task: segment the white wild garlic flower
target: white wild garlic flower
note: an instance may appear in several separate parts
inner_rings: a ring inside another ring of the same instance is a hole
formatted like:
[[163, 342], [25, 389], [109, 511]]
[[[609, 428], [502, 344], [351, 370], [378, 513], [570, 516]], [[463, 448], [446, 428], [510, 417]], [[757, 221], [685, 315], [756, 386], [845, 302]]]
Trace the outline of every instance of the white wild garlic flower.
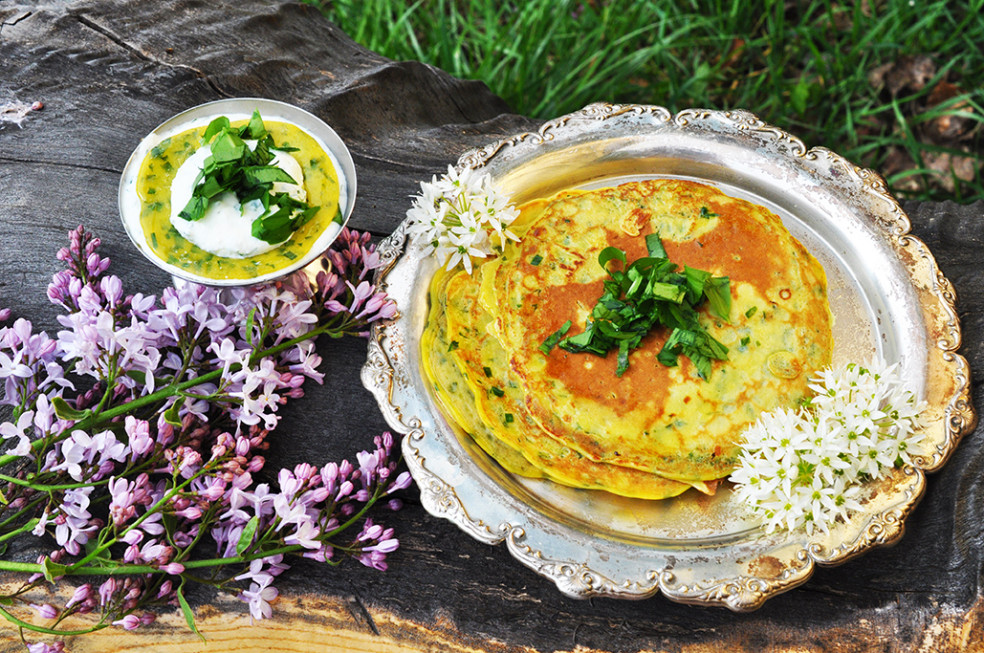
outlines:
[[729, 478], [735, 485], [736, 498], [762, 516], [767, 530], [804, 528], [809, 535], [816, 530], [827, 532], [838, 518], [844, 519], [857, 508], [863, 482], [884, 477], [892, 468], [910, 463], [913, 450], [922, 440], [920, 412], [926, 408], [904, 384], [897, 365], [887, 366], [883, 363], [865, 367], [852, 363], [835, 369], [825, 369], [812, 378], [810, 387], [815, 394], [804, 407], [795, 412], [783, 409], [761, 415], [757, 422], [745, 430], [738, 465]]
[[459, 172], [449, 165], [448, 172], [439, 179], [435, 176], [430, 183], [421, 181], [421, 193], [414, 198], [413, 206], [406, 213], [410, 220], [408, 232], [429, 254], [434, 254], [442, 265], [451, 270], [460, 263], [471, 274], [473, 258], [484, 258], [492, 254], [494, 248], [501, 250], [508, 239], [519, 240], [507, 227], [519, 216], [518, 210], [510, 204], [508, 198], [496, 189], [489, 175], [466, 167]]

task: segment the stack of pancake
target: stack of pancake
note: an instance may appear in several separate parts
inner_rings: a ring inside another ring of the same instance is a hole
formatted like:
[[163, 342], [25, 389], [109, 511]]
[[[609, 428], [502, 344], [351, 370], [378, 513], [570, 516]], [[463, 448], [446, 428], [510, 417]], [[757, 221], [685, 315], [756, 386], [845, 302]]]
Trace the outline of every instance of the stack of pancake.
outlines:
[[[438, 271], [431, 284], [429, 312], [422, 339], [423, 368], [446, 415], [507, 471], [575, 487], [649, 499], [671, 498], [691, 488], [710, 493], [735, 465], [741, 431], [764, 411], [795, 406], [808, 395], [808, 377], [831, 362], [832, 335], [824, 269], [769, 210], [702, 184], [680, 180], [652, 180], [589, 191], [571, 191], [525, 204], [511, 229], [522, 237], [519, 243], [508, 243], [500, 257], [487, 259], [471, 273]], [[655, 359], [670, 333], [656, 327], [630, 355], [630, 369], [618, 377], [615, 351], [605, 357], [555, 348], [544, 354], [539, 345], [570, 319], [569, 337], [583, 331], [608, 275], [598, 263], [599, 252], [612, 245], [624, 251], [629, 262], [647, 255], [645, 235], [658, 233], [671, 262], [729, 277], [732, 301], [730, 321], [714, 318], [702, 308], [699, 319], [710, 335], [728, 347], [727, 361], [714, 361], [711, 374], [704, 380], [685, 355], [671, 368]]]

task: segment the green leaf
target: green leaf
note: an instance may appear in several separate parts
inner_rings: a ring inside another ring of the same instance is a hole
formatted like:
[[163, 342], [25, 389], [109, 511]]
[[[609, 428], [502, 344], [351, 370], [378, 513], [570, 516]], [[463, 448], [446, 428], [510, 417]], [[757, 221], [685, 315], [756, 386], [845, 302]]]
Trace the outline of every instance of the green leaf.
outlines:
[[198, 195], [193, 195], [186, 206], [179, 212], [179, 217], [185, 220], [192, 221], [200, 220], [204, 215], [207, 204], [207, 199]]
[[629, 346], [628, 340], [620, 343], [618, 353], [616, 374], [620, 377], [626, 372], [629, 366], [628, 360]]
[[234, 134], [228, 131], [224, 131], [217, 136], [211, 145], [211, 157], [216, 164], [228, 163], [242, 159], [247, 148], [243, 140]]
[[668, 283], [658, 282], [651, 285], [650, 289], [652, 294], [656, 298], [672, 302], [678, 304], [682, 302], [685, 296], [686, 292], [684, 288]]
[[650, 257], [667, 259], [668, 256], [662, 243], [661, 238], [657, 232], [653, 234], [650, 234], [645, 237], [646, 246]]
[[64, 576], [68, 569], [68, 566], [52, 561], [49, 557], [45, 557], [42, 566], [42, 573], [46, 581], [54, 584], [56, 578]]
[[57, 417], [63, 420], [79, 421], [87, 418], [92, 415], [92, 411], [88, 409], [80, 411], [73, 408], [68, 404], [66, 400], [57, 396], [51, 399], [51, 403]]
[[711, 314], [727, 322], [730, 322], [730, 317], [732, 300], [730, 290], [730, 279], [727, 277], [712, 277], [705, 285], [704, 291], [708, 299]]
[[599, 254], [598, 261], [603, 269], [607, 269], [607, 264], [613, 260], [618, 260], [622, 262], [623, 266], [627, 265], [627, 260], [625, 252], [613, 246], [605, 247]]
[[183, 576], [182, 579], [176, 591], [176, 595], [183, 614], [189, 629], [197, 635], [203, 641], [207, 640], [198, 630], [195, 622], [194, 613], [190, 605], [184, 595], [184, 587], [186, 580]]
[[254, 110], [250, 120], [246, 127], [243, 137], [252, 140], [260, 140], [268, 133], [258, 110]]
[[684, 266], [684, 274], [689, 288], [695, 301], [699, 301], [699, 299], [704, 292], [706, 283], [711, 277], [711, 273], [706, 271], [695, 269], [688, 266]]
[[251, 347], [255, 348], [255, 345], [253, 341], [253, 331], [256, 319], [257, 308], [253, 307], [248, 313], [245, 326], [245, 337], [247, 342]]
[[203, 135], [203, 140], [207, 143], [217, 134], [230, 127], [230, 122], [228, 118], [224, 116], [219, 116], [211, 121], [207, 127]]
[[567, 320], [560, 328], [543, 341], [539, 348], [544, 354], [549, 354], [550, 352], [565, 335], [572, 325], [571, 321]]
[[179, 410], [183, 402], [177, 399], [164, 413], [163, 415], [165, 422], [173, 426], [181, 427], [181, 418], [179, 412]]
[[254, 515], [247, 523], [244, 527], [236, 546], [236, 551], [237, 555], [242, 556], [245, 551], [251, 546], [259, 524], [259, 519], [258, 515]]
[[282, 183], [297, 184], [297, 181], [292, 178], [289, 174], [280, 168], [268, 165], [266, 166], [248, 166], [243, 168], [243, 173], [248, 183], [257, 184], [265, 184]]

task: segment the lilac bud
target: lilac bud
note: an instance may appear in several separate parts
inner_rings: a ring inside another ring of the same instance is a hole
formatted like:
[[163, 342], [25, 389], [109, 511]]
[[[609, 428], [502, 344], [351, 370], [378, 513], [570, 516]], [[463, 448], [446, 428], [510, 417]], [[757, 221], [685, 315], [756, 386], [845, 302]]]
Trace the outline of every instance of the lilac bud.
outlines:
[[311, 504], [323, 503], [330, 495], [330, 490], [326, 487], [321, 486], [311, 491], [309, 496]]
[[43, 619], [55, 619], [58, 615], [58, 610], [49, 604], [45, 603], [40, 605], [34, 604], [29, 605], [36, 610]]
[[338, 490], [336, 497], [339, 499], [343, 498], [349, 495], [354, 490], [354, 486], [351, 482], [347, 480], [341, 484]]
[[77, 604], [87, 600], [90, 596], [92, 592], [91, 584], [86, 583], [77, 587], [74, 592], [73, 595], [66, 604], [64, 608], [68, 609]]
[[167, 564], [160, 567], [160, 570], [170, 575], [174, 575], [176, 576], [181, 574], [185, 571], [185, 567], [180, 563], [176, 562], [172, 562]]
[[199, 493], [199, 496], [210, 502], [214, 502], [220, 500], [225, 493], [226, 484], [221, 478], [215, 478], [207, 488]]
[[116, 578], [109, 578], [100, 585], [98, 592], [100, 599], [100, 604], [104, 606], [108, 604], [112, 599], [118, 588], [118, 584]]
[[172, 581], [169, 579], [164, 581], [161, 585], [156, 598], [158, 599], [162, 599], [171, 593], [173, 589]]
[[136, 616], [132, 614], [129, 614], [119, 620], [112, 622], [115, 625], [122, 626], [125, 630], [130, 631], [138, 628], [141, 624], [141, 620]]
[[175, 512], [176, 515], [183, 518], [191, 520], [196, 520], [200, 518], [202, 514], [201, 509], [196, 506], [192, 506]]

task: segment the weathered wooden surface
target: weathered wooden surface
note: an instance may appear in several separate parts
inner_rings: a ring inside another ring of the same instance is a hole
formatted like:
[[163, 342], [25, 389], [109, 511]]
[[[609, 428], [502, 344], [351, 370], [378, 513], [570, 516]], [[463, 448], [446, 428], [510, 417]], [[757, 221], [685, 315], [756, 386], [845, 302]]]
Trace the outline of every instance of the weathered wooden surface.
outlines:
[[[0, 124], [0, 304], [46, 328], [57, 328], [44, 292], [67, 231], [81, 222], [104, 238], [104, 251], [131, 292], [155, 293], [170, 280], [136, 253], [122, 230], [116, 208], [117, 185], [124, 162], [141, 137], [172, 114], [199, 103], [224, 97], [263, 96], [298, 104], [327, 120], [351, 147], [359, 176], [359, 195], [351, 226], [385, 236], [399, 223], [419, 182], [441, 171], [467, 149], [537, 125], [514, 114], [482, 84], [459, 81], [420, 63], [394, 63], [361, 48], [307, 6], [248, 0], [232, 2], [15, 2], [0, 1], [0, 101], [44, 102], [22, 125]], [[336, 569], [300, 563], [278, 584], [283, 594], [273, 621], [250, 625], [241, 603], [220, 597], [199, 596], [199, 625], [209, 638], [207, 646], [186, 630], [177, 612], [137, 632], [108, 631], [71, 643], [74, 651], [322, 650], [333, 651], [926, 651], [984, 650], [984, 600], [982, 596], [984, 529], [984, 425], [966, 437], [944, 469], [930, 478], [927, 495], [911, 517], [902, 542], [836, 568], [819, 570], [806, 585], [774, 599], [752, 615], [678, 605], [659, 597], [639, 602], [565, 599], [552, 585], [512, 560], [505, 548], [480, 545], [448, 522], [427, 516], [410, 491], [407, 509], [388, 518], [403, 543], [385, 574], [352, 564]], [[366, 345], [352, 340], [324, 345], [329, 375], [325, 385], [292, 405], [275, 438], [269, 468], [350, 457], [386, 426], [358, 377]], [[974, 403], [981, 407], [979, 372], [984, 369], [984, 205], [907, 203], [915, 233], [926, 240], [958, 292], [966, 355], [975, 373]], [[17, 637], [0, 624], [0, 651], [20, 650]]]

